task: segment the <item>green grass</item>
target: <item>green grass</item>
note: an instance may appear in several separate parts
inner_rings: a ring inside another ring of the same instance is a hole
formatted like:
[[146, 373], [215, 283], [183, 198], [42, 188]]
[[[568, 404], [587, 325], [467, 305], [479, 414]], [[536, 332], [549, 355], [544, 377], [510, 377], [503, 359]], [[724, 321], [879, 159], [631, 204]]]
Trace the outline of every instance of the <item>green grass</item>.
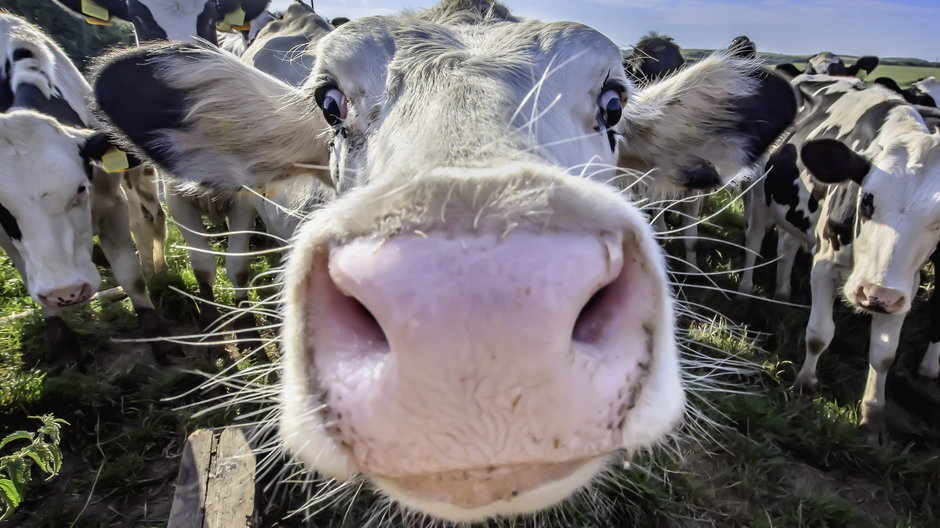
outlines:
[[934, 77], [940, 79], [940, 68], [934, 67], [902, 66], [890, 65], [880, 65], [865, 78], [869, 80], [873, 80], [879, 77], [888, 77], [894, 79], [903, 88], [909, 87], [913, 82], [926, 77]]
[[[694, 323], [690, 333], [699, 362], [689, 373], [710, 377], [714, 392], [694, 392], [690, 399], [701, 412], [670, 447], [635, 456], [628, 469], [617, 470], [597, 484], [595, 491], [530, 521], [492, 523], [499, 526], [592, 527], [626, 526], [807, 527], [940, 527], [940, 410], [940, 387], [921, 382], [910, 375], [925, 348], [926, 319], [920, 298], [902, 334], [901, 354], [889, 382], [891, 435], [884, 445], [869, 445], [857, 431], [858, 403], [867, 366], [867, 319], [840, 307], [836, 312], [837, 337], [820, 362], [820, 392], [809, 398], [789, 388], [800, 360], [807, 310], [758, 301], [748, 303], [695, 287], [708, 283], [698, 278], [686, 282], [683, 295], [728, 315], [735, 323]], [[96, 357], [88, 373], [54, 369], [44, 356], [41, 320], [35, 312], [0, 325], [0, 434], [29, 426], [27, 416], [50, 412], [72, 424], [63, 430], [64, 465], [61, 476], [32, 487], [9, 527], [82, 526], [165, 526], [181, 449], [189, 432], [201, 426], [229, 424], [250, 407], [233, 408], [195, 420], [175, 408], [207, 396], [197, 393], [169, 403], [164, 397], [183, 394], [203, 380], [180, 370], [154, 367], [144, 346], [126, 350], [107, 341], [110, 335], [134, 336], [134, 321], [126, 302], [95, 304], [72, 319]], [[376, 498], [365, 490], [353, 506], [342, 503], [283, 520], [285, 513], [306, 501], [307, 491], [266, 488], [260, 502], [265, 506], [264, 526], [377, 527]], [[181, 251], [170, 250], [171, 273], [151, 281], [160, 308], [179, 329], [193, 328], [196, 314], [186, 299], [165, 287], [171, 284], [194, 291], [194, 280]], [[743, 207], [726, 192], [711, 201], [712, 211], [728, 205], [701, 234], [730, 242], [743, 240]], [[710, 271], [733, 270], [740, 266], [741, 251], [726, 244], [701, 242], [699, 257]], [[30, 308], [3, 261], [0, 276], [4, 278], [1, 317]], [[758, 269], [759, 295], [773, 290], [773, 267]], [[730, 353], [747, 367], [712, 373], [714, 364], [727, 360]], [[806, 282], [794, 283], [796, 302], [809, 302]], [[712, 277], [724, 288], [735, 288], [737, 273]], [[231, 299], [221, 276], [216, 287], [221, 298]], [[806, 257], [798, 259], [798, 273], [807, 276]], [[258, 260], [255, 272], [266, 270], [271, 263]], [[666, 245], [674, 255], [681, 250], [679, 242]], [[419, 519], [405, 525], [424, 526]], [[388, 514], [401, 520], [393, 507]]]

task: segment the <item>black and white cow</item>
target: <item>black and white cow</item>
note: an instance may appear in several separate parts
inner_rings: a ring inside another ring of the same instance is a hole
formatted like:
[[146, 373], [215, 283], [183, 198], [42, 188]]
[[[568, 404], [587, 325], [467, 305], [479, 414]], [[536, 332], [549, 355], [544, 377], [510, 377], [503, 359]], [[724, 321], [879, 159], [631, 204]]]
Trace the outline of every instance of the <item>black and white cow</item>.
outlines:
[[636, 83], [643, 84], [654, 81], [677, 71], [685, 64], [685, 60], [681, 53], [681, 50], [672, 37], [651, 32], [634, 45], [632, 53], [624, 59], [624, 68], [628, 76]]
[[[678, 192], [674, 189], [642, 189], [641, 194], [655, 203], [675, 201], [667, 208], [652, 206], [650, 212], [653, 218], [653, 225], [658, 233], [674, 233], [683, 240], [686, 270], [692, 273], [699, 272], [696, 245], [701, 214], [707, 201], [702, 192], [717, 187], [720, 181], [712, 170], [700, 171], [701, 180], [685, 184], [686, 189]], [[651, 33], [634, 46], [634, 53], [627, 61], [634, 72], [641, 72], [643, 82], [656, 82], [680, 70], [685, 63], [679, 47], [670, 36]], [[763, 108], [753, 107], [748, 111], [760, 114], [760, 121], [751, 125], [777, 130], [791, 122], [796, 112], [796, 100], [792, 90], [786, 80], [763, 69], [761, 75], [764, 97], [757, 103]], [[731, 55], [752, 60], [756, 56], [755, 44], [743, 35], [734, 39], [728, 49]], [[664, 214], [668, 208], [679, 214], [679, 226], [672, 230], [667, 227]]]
[[[225, 265], [230, 281], [234, 287], [236, 305], [241, 305], [248, 300], [249, 272], [249, 237], [254, 225], [255, 210], [250, 197], [229, 193], [223, 195], [188, 191], [168, 182], [165, 195], [168, 208], [176, 223], [182, 227], [182, 233], [190, 249], [189, 255], [199, 288], [199, 296], [207, 302], [200, 306], [200, 324], [208, 330], [221, 320], [215, 304], [212, 287], [216, 274], [216, 261], [203, 220], [205, 215], [214, 223], [226, 221], [230, 232]], [[217, 40], [217, 26], [224, 25], [239, 29], [238, 24], [249, 24], [257, 18], [264, 18], [270, 0], [95, 0], [98, 6], [106, 9], [106, 16], [133, 22], [138, 42], [161, 40], [193, 42], [199, 39], [215, 44]], [[139, 189], [155, 199], [134, 212], [144, 214], [132, 219], [132, 225], [145, 227], [147, 218], [160, 219], [163, 210], [156, 198], [156, 181], [139, 179], [131, 185], [131, 189]], [[245, 316], [235, 318], [235, 325], [243, 340], [251, 342], [261, 339], [256, 332], [243, 330], [254, 325]], [[55, 0], [74, 11], [87, 16], [93, 16], [83, 0]], [[151, 232], [161, 231], [156, 226]], [[162, 249], [163, 238], [158, 242]]]
[[247, 28], [241, 29], [234, 29], [229, 32], [221, 32], [218, 36], [218, 43], [219, 47], [236, 55], [241, 56], [254, 41], [262, 29], [269, 23], [279, 18], [269, 11], [265, 11], [257, 17], [250, 21]]
[[271, 0], [54, 0], [80, 16], [106, 22], [117, 19], [132, 23], [139, 43], [155, 40], [190, 41], [195, 37], [217, 44], [217, 26], [230, 22], [230, 26], [247, 25], [264, 13]]
[[[293, 2], [279, 19], [266, 26], [242, 58], [244, 62], [292, 86], [299, 87], [306, 82], [314, 65], [317, 42], [334, 29], [330, 22], [319, 16], [312, 7], [302, 2]], [[335, 186], [330, 176], [328, 167], [324, 166], [317, 174], [319, 178], [313, 179], [289, 178], [264, 185], [259, 194], [249, 197], [269, 233], [281, 240], [287, 240], [292, 237], [301, 220], [318, 204], [332, 197]]]
[[744, 35], [733, 38], [727, 49], [734, 55], [742, 58], [755, 59], [757, 58], [757, 51], [756, 44]]
[[829, 52], [821, 52], [809, 58], [803, 71], [799, 71], [793, 64], [781, 64], [776, 66], [776, 70], [792, 78], [801, 74], [820, 74], [836, 76], [847, 76], [852, 77], [856, 76], [861, 72], [870, 73], [878, 66], [879, 58], [872, 56], [864, 56], [859, 58], [855, 64], [847, 67], [839, 56]]
[[[902, 89], [894, 79], [886, 77], [879, 77], [872, 82], [874, 83], [883, 86], [899, 94], [908, 102], [912, 104], [933, 107], [937, 107], [937, 101], [929, 92], [924, 90], [915, 82], [909, 89]], [[921, 83], [930, 86], [922, 80]], [[937, 94], [940, 95], [940, 89]]]
[[[796, 379], [797, 385], [811, 388], [817, 384], [816, 367], [820, 354], [829, 346], [835, 330], [832, 317], [833, 299], [840, 289], [847, 303], [872, 315], [869, 376], [862, 402], [862, 425], [876, 432], [884, 425], [885, 377], [894, 359], [901, 327], [919, 285], [919, 269], [931, 256], [937, 264], [936, 250], [940, 235], [940, 134], [931, 133], [917, 109], [889, 90], [876, 86], [870, 88], [858, 79], [827, 76], [800, 76], [793, 82], [806, 99], [791, 136], [771, 156], [764, 188], [768, 214], [772, 222], [786, 229], [781, 237], [816, 245], [811, 276], [812, 308], [806, 335], [806, 359]], [[930, 303], [932, 324], [929, 348], [919, 367], [920, 374], [935, 379], [940, 373], [940, 313], [936, 294]], [[778, 292], [782, 280], [788, 284], [790, 263], [778, 275]]]
[[358, 474], [404, 506], [440, 519], [472, 521], [541, 510], [568, 498], [623, 454], [657, 443], [683, 415], [684, 399], [673, 331], [675, 317], [662, 254], [645, 219], [611, 182], [624, 170], [654, 171], [663, 186], [681, 186], [706, 165], [721, 175], [751, 163], [782, 130], [760, 130], [755, 109], [764, 89], [754, 63], [722, 55], [708, 58], [640, 91], [625, 77], [619, 48], [594, 29], [571, 22], [521, 21], [500, 4], [482, 0], [451, 0], [424, 11], [397, 16], [356, 18], [319, 41], [314, 71], [302, 88], [291, 87], [211, 47], [168, 44], [118, 52], [103, 62], [95, 82], [97, 104], [116, 129], [175, 176], [232, 189], [266, 184], [270, 178], [308, 174], [307, 167], [328, 164], [341, 195], [312, 214], [292, 241], [284, 283], [279, 422], [283, 446], [312, 470], [344, 482]]
[[[0, 242], [22, 276], [31, 296], [43, 308], [50, 350], [75, 359], [80, 354], [78, 339], [60, 317], [61, 309], [86, 303], [96, 291], [101, 279], [91, 259], [92, 237], [96, 233], [116, 279], [131, 299], [145, 337], [168, 336], [167, 326], [156, 312], [147, 293], [130, 234], [127, 204], [120, 186], [121, 174], [105, 172], [95, 164], [112, 147], [105, 136], [92, 130], [98, 124], [85, 105], [91, 98], [91, 88], [61, 49], [40, 30], [18, 17], [0, 13], [0, 49], [4, 66], [0, 75], [0, 93], [7, 94], [0, 103]], [[178, 352], [178, 346], [165, 342], [154, 342], [152, 351], [161, 363]]]

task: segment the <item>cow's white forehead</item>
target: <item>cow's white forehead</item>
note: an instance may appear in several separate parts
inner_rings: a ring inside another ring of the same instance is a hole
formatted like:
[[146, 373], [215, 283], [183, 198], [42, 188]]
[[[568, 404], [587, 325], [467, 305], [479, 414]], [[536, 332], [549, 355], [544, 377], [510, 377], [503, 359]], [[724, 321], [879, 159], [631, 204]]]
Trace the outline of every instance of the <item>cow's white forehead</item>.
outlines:
[[[396, 143], [398, 152], [406, 150], [419, 164], [422, 151], [433, 155], [435, 163], [502, 158], [539, 157], [566, 169], [594, 160], [612, 164], [614, 157], [605, 132], [594, 133], [597, 99], [607, 81], [618, 80], [623, 87], [630, 87], [622, 70], [620, 49], [596, 30], [573, 22], [558, 23], [489, 21], [447, 23], [410, 16], [365, 18], [345, 24], [319, 42], [318, 60], [307, 90], [330, 78], [362, 112], [370, 112], [371, 133], [381, 145]], [[379, 153], [373, 161], [384, 166], [401, 166], [391, 157]]]
[[0, 197], [9, 209], [15, 208], [22, 201], [15, 198], [37, 197], [45, 195], [53, 199], [57, 193], [71, 199], [78, 185], [86, 181], [79, 150], [81, 135], [78, 131], [64, 128], [47, 116], [27, 111], [19, 111], [0, 117]]

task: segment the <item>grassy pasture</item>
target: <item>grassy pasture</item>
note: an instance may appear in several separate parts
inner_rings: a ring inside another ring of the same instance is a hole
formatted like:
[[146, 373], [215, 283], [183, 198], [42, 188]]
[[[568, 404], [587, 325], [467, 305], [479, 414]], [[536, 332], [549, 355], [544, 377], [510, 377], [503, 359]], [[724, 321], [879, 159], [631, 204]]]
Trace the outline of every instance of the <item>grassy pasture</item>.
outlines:
[[[701, 321], [684, 318], [682, 325], [691, 327], [687, 358], [691, 361], [689, 373], [711, 381], [693, 383], [692, 402], [700, 411], [679, 439], [653, 454], [639, 454], [626, 469], [613, 471], [591, 492], [547, 515], [502, 526], [598, 527], [618, 526], [863, 527], [932, 527], [940, 524], [940, 386], [916, 379], [912, 373], [925, 347], [926, 315], [916, 309], [905, 326], [899, 360], [889, 381], [891, 433], [882, 446], [865, 443], [855, 426], [866, 367], [867, 320], [844, 309], [837, 310], [837, 337], [820, 364], [821, 393], [812, 397], [800, 396], [788, 388], [802, 355], [801, 339], [809, 310], [756, 300], [743, 301], [708, 288], [734, 288], [741, 252], [726, 242], [701, 241], [700, 256], [709, 272], [726, 272], [707, 279], [676, 276], [678, 292], [687, 300], [709, 308], [697, 308]], [[50, 412], [71, 422], [63, 431], [64, 467], [59, 477], [33, 484], [17, 514], [2, 526], [33, 527], [86, 526], [165, 526], [180, 454], [186, 435], [197, 427], [226, 424], [252, 409], [244, 404], [195, 419], [178, 407], [219, 394], [194, 392], [172, 402], [164, 398], [184, 394], [203, 380], [185, 369], [214, 370], [201, 349], [190, 348], [187, 368], [159, 368], [152, 363], [146, 345], [113, 342], [110, 337], [134, 337], [134, 320], [126, 302], [96, 302], [71, 318], [95, 357], [86, 374], [62, 366], [44, 352], [41, 318], [26, 298], [7, 259], [0, 260], [0, 303], [0, 435], [34, 426], [27, 416]], [[260, 499], [266, 510], [264, 526], [379, 526], [390, 518], [393, 525], [427, 526], [422, 519], [405, 519], [394, 508], [376, 507], [369, 491], [350, 490], [358, 499], [352, 508], [328, 498], [305, 516], [282, 517], [306, 499], [310, 490], [284, 487], [267, 490]], [[185, 298], [165, 287], [170, 284], [193, 290], [195, 282], [180, 249], [170, 251], [171, 274], [152, 280], [160, 308], [180, 334], [195, 331], [195, 313]], [[730, 241], [742, 241], [742, 207], [725, 192], [710, 205], [718, 213], [703, 230], [704, 237]], [[767, 266], [758, 270], [759, 296], [772, 291], [773, 269]], [[710, 309], [729, 315], [737, 325], [710, 322]], [[796, 303], [808, 303], [808, 285], [795, 282]], [[230, 300], [223, 275], [216, 284], [220, 298]], [[803, 257], [797, 265], [805, 277], [808, 261]], [[267, 269], [269, 262], [258, 262], [255, 271]], [[680, 242], [666, 244], [674, 255]]]
[[913, 82], [926, 77], [934, 77], [940, 79], [940, 68], [934, 67], [910, 66], [888, 65], [880, 65], [865, 78], [870, 81], [880, 77], [888, 77], [894, 79], [903, 88], [908, 88]]

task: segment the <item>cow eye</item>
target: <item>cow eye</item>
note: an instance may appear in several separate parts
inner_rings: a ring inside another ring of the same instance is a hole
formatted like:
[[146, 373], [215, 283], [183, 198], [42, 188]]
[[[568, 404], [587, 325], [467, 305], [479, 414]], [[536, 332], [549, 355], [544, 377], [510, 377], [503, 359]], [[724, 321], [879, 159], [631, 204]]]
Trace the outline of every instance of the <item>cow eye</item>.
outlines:
[[614, 127], [622, 118], [624, 93], [622, 89], [615, 87], [605, 87], [598, 100], [601, 114], [606, 127]]
[[860, 213], [864, 219], [869, 220], [872, 218], [874, 211], [873, 195], [870, 193], [864, 193], [862, 197], [861, 204]]
[[316, 90], [315, 97], [318, 105], [321, 109], [325, 118], [330, 125], [335, 127], [341, 125], [347, 114], [347, 100], [345, 95], [335, 86], [327, 85]]
[[84, 193], [87, 189], [86, 185], [82, 184], [81, 186], [80, 184], [77, 190], [77, 194], [80, 195]]

